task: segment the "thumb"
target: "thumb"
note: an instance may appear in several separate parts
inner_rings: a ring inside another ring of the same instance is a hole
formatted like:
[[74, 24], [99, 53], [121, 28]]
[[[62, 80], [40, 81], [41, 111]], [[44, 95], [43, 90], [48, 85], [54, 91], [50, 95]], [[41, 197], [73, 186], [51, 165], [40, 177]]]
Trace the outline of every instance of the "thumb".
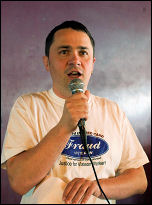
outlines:
[[88, 100], [89, 100], [90, 95], [90, 91], [88, 90], [86, 90], [84, 94], [87, 96]]

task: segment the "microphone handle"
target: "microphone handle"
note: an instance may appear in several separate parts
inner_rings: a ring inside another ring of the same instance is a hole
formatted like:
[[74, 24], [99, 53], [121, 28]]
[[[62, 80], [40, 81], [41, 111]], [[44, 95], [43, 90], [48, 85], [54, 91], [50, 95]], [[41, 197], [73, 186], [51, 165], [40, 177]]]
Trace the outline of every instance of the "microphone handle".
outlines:
[[87, 154], [89, 153], [87, 145], [87, 137], [85, 127], [85, 118], [83, 118], [79, 120], [78, 125], [80, 132], [81, 139], [84, 146], [85, 150]]
[[85, 123], [86, 119], [84, 118], [83, 118], [79, 120], [78, 125], [80, 127], [84, 126], [85, 128]]

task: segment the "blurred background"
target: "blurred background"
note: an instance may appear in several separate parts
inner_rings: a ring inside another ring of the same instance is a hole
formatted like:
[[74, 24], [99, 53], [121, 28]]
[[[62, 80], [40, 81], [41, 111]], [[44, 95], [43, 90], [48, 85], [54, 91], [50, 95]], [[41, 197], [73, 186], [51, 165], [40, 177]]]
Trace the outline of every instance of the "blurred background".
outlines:
[[[48, 72], [46, 72], [42, 62], [42, 56], [44, 55], [45, 39], [52, 28], [66, 20], [77, 20], [84, 24], [91, 32], [96, 42], [95, 54], [96, 60], [93, 74], [89, 86], [90, 91], [95, 95], [108, 98], [118, 103], [118, 104], [126, 114], [132, 125], [146, 153], [151, 161], [151, 1], [2, 1], [1, 4], [1, 62], [1, 139], [1, 149], [2, 147], [10, 112], [13, 105], [18, 96], [26, 93], [40, 91], [50, 89], [52, 85], [52, 81]], [[1, 204], [19, 204], [21, 197], [13, 191], [10, 187], [7, 176], [6, 171], [1, 169]], [[147, 176], [149, 182], [147, 191], [142, 195], [137, 195], [124, 200], [117, 201], [118, 204], [146, 204], [150, 203], [151, 187], [151, 172], [150, 168], [151, 163], [144, 166]]]

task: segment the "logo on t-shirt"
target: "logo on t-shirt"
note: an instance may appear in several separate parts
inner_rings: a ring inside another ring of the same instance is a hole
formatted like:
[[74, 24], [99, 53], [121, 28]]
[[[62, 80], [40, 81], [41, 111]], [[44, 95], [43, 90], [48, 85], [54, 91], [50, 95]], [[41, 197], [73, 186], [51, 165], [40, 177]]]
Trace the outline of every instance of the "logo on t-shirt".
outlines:
[[[87, 153], [86, 153], [83, 145], [81, 139], [80, 135], [73, 135], [71, 137], [66, 145], [66, 146], [63, 151], [62, 154], [66, 156], [78, 159], [81, 158], [88, 158], [88, 157]], [[109, 149], [108, 143], [104, 140], [102, 138], [90, 135], [88, 135], [87, 138], [87, 146], [89, 150], [89, 153], [92, 158], [100, 156], [106, 153]]]

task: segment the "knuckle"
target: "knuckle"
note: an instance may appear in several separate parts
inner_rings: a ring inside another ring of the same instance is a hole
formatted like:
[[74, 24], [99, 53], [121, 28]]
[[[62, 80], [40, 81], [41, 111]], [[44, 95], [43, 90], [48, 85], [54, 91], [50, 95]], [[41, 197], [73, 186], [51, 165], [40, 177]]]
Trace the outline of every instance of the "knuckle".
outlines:
[[86, 105], [88, 105], [88, 102], [86, 98], [82, 98], [81, 101]]
[[84, 97], [84, 93], [83, 92], [79, 92], [79, 95], [83, 98]]
[[77, 181], [75, 184], [75, 188], [74, 186], [75, 189], [79, 189], [80, 185], [79, 181], [78, 183]]
[[79, 179], [83, 182], [85, 182], [85, 178], [81, 178]]
[[87, 102], [85, 105], [84, 103], [84, 108], [87, 113], [89, 108], [88, 104]]
[[96, 188], [97, 185], [92, 181], [91, 186], [94, 188]]
[[90, 183], [87, 179], [83, 185], [84, 188], [88, 188], [90, 185]]
[[71, 108], [71, 102], [66, 102], [66, 107], [67, 109]]
[[72, 181], [76, 181], [80, 179], [80, 178], [77, 177], [72, 180]]

